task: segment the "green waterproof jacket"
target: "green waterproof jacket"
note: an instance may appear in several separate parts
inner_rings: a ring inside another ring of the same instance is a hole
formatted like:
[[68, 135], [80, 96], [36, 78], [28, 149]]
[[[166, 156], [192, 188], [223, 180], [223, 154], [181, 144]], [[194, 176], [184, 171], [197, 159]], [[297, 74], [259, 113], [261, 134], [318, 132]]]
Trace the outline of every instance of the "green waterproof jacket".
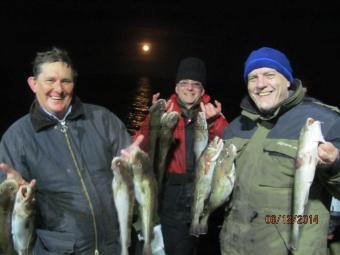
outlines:
[[[223, 255], [248, 254], [285, 255], [289, 254], [314, 255], [327, 255], [326, 241], [329, 219], [329, 208], [331, 195], [340, 198], [340, 167], [334, 167], [330, 169], [318, 169], [311, 187], [307, 208], [305, 215], [299, 215], [294, 219], [292, 213], [294, 177], [299, 133], [309, 116], [322, 122], [322, 132], [326, 140], [331, 142], [340, 149], [340, 114], [312, 98], [305, 97], [301, 83], [296, 79], [295, 89], [287, 100], [282, 103], [275, 112], [268, 116], [261, 116], [256, 108], [248, 97], [242, 101], [241, 106], [243, 110], [240, 116], [233, 121], [224, 132], [223, 140], [229, 140], [237, 146], [238, 154], [236, 161], [236, 181], [231, 201], [227, 209], [223, 227], [220, 234], [221, 250]], [[294, 253], [289, 253], [292, 224], [294, 220], [300, 224], [302, 228], [298, 248]]]

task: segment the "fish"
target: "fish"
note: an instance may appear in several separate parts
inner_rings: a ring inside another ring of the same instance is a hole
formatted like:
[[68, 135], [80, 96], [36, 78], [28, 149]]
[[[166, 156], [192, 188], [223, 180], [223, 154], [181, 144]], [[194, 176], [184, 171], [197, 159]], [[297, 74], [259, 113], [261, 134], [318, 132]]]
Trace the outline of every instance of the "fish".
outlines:
[[199, 158], [198, 163], [195, 170], [194, 191], [194, 196], [192, 208], [192, 220], [190, 228], [190, 234], [195, 236], [199, 236], [200, 232], [200, 226], [199, 221], [204, 209], [205, 203], [211, 191], [211, 185], [214, 171], [217, 159], [223, 148], [223, 140], [216, 136], [208, 145]]
[[131, 165], [133, 173], [133, 178], [135, 198], [137, 202], [139, 210], [139, 214], [141, 221], [142, 228], [142, 233], [144, 241], [143, 250], [143, 255], [151, 255], [152, 251], [151, 242], [153, 238], [153, 229], [155, 222], [156, 218], [157, 206], [157, 182], [153, 171], [151, 162], [148, 154], [136, 146], [131, 151], [128, 160]]
[[18, 191], [17, 191], [13, 210], [12, 215], [12, 221], [11, 225], [12, 229], [12, 236], [14, 248], [19, 255], [28, 255], [32, 254], [32, 250], [35, 239], [35, 229], [34, 227], [36, 211], [35, 204], [34, 190], [33, 188], [35, 181], [28, 184], [24, 184], [20, 186]]
[[15, 180], [8, 180], [3, 181], [0, 185], [0, 254], [5, 255], [9, 255], [13, 254], [14, 250], [11, 233], [11, 222], [12, 212], [14, 204], [16, 194], [19, 188], [19, 186]]
[[217, 160], [213, 176], [211, 188], [211, 193], [209, 197], [208, 204], [204, 210], [203, 215], [200, 221], [200, 234], [206, 234], [208, 230], [208, 220], [211, 213], [228, 201], [233, 190], [234, 185], [236, 177], [235, 166], [234, 160], [237, 154], [237, 150], [236, 146], [231, 143], [229, 144], [225, 144]]
[[195, 122], [194, 129], [194, 153], [196, 162], [208, 144], [209, 135], [208, 134], [208, 127], [205, 114], [204, 112], [198, 112]]
[[114, 177], [112, 183], [113, 196], [115, 205], [117, 210], [118, 219], [120, 231], [121, 251], [121, 255], [128, 255], [128, 249], [131, 243], [131, 227], [133, 215], [134, 205], [135, 199], [133, 181], [133, 174], [131, 166], [128, 161], [119, 156], [113, 158], [112, 162], [111, 167]]
[[166, 112], [162, 114], [161, 121], [161, 127], [159, 135], [159, 141], [158, 154], [159, 152], [158, 158], [158, 162], [156, 166], [156, 172], [158, 185], [158, 189], [161, 190], [162, 188], [164, 174], [166, 170], [167, 161], [169, 152], [171, 148], [171, 147], [174, 143], [173, 133], [179, 119], [179, 115], [178, 112], [170, 111], [172, 112]]
[[155, 158], [157, 157], [156, 152], [157, 147], [158, 143], [159, 134], [161, 126], [161, 118], [164, 113], [165, 113], [166, 109], [166, 100], [164, 99], [158, 99], [149, 109], [150, 116], [150, 120], [148, 125], [149, 129], [148, 142], [148, 153], [151, 161], [153, 165], [154, 168], [155, 166]]
[[[293, 203], [293, 216], [304, 215], [305, 213], [305, 208], [308, 201], [309, 191], [315, 175], [316, 168], [318, 161], [318, 145], [325, 141], [322, 134], [321, 127], [321, 123], [313, 118], [307, 118], [305, 124], [300, 132], [298, 143], [298, 148], [296, 162], [296, 168], [294, 180]], [[291, 250], [296, 250], [298, 247], [298, 243], [300, 236], [300, 227], [294, 219], [292, 230], [291, 243]]]

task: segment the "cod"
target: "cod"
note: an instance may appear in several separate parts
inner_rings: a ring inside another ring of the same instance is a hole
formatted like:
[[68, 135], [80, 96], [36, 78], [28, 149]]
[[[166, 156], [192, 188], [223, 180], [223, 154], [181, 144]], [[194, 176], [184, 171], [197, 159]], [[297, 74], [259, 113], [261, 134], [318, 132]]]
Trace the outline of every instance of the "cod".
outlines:
[[161, 128], [159, 134], [159, 140], [158, 155], [157, 159], [158, 162], [155, 167], [156, 167], [156, 172], [158, 184], [158, 187], [159, 191], [162, 189], [163, 179], [166, 168], [167, 161], [169, 152], [171, 148], [171, 147], [174, 143], [173, 133], [179, 119], [179, 115], [177, 112], [171, 111], [173, 112], [166, 112], [162, 114], [161, 121]]
[[4, 180], [0, 185], [0, 254], [5, 255], [9, 255], [13, 254], [13, 247], [11, 233], [11, 218], [15, 197], [19, 187], [15, 180]]
[[35, 239], [35, 231], [34, 227], [36, 211], [35, 206], [34, 190], [35, 180], [28, 184], [21, 185], [16, 195], [14, 206], [12, 214], [12, 221], [11, 225], [12, 231], [12, 236], [14, 248], [18, 253], [20, 255], [28, 255], [32, 254], [32, 250]]
[[155, 167], [155, 158], [157, 158], [157, 151], [156, 151], [158, 143], [159, 135], [161, 127], [161, 119], [166, 110], [166, 100], [164, 99], [159, 99], [151, 106], [149, 110], [150, 114], [149, 128], [148, 147], [148, 153], [153, 167]]
[[200, 156], [208, 144], [208, 137], [209, 139], [208, 132], [208, 127], [205, 114], [204, 112], [199, 112], [197, 115], [194, 128], [194, 150], [195, 158], [196, 162], [197, 162]]
[[233, 189], [236, 177], [235, 167], [234, 160], [237, 153], [237, 149], [235, 145], [231, 144], [225, 144], [217, 160], [213, 176], [211, 188], [211, 193], [209, 198], [208, 203], [204, 210], [203, 215], [200, 221], [200, 234], [206, 234], [208, 230], [208, 220], [211, 213], [228, 201]]
[[204, 209], [205, 203], [211, 191], [211, 185], [217, 158], [222, 150], [223, 146], [223, 140], [216, 136], [208, 145], [201, 155], [198, 161], [195, 171], [194, 192], [194, 196], [192, 208], [192, 220], [190, 228], [190, 234], [195, 236], [199, 236], [200, 232], [200, 225], [199, 221]]
[[153, 228], [155, 223], [157, 208], [157, 182], [155, 178], [149, 156], [143, 151], [136, 146], [131, 152], [130, 156], [128, 160], [131, 165], [133, 173], [133, 178], [135, 198], [137, 201], [139, 208], [139, 215], [141, 220], [143, 239], [144, 237], [143, 255], [152, 255], [151, 246], [151, 242], [153, 238]]
[[113, 171], [114, 177], [112, 182], [112, 186], [114, 201], [117, 211], [120, 231], [121, 249], [121, 255], [128, 255], [128, 249], [130, 245], [131, 241], [131, 227], [133, 215], [134, 201], [133, 172], [130, 165], [127, 161], [120, 157], [114, 157], [112, 161], [111, 167]]
[[[321, 142], [325, 142], [321, 130], [321, 126], [320, 122], [315, 120], [312, 118], [307, 118], [306, 122], [304, 126], [300, 132], [297, 156], [296, 161], [296, 169], [294, 182], [293, 213], [293, 217], [296, 215], [304, 215], [306, 206], [308, 199], [309, 195], [309, 191], [314, 178], [316, 168], [318, 161], [318, 146]], [[294, 219], [292, 231], [291, 246], [291, 250], [296, 250], [298, 247], [298, 243], [300, 235], [300, 227]]]

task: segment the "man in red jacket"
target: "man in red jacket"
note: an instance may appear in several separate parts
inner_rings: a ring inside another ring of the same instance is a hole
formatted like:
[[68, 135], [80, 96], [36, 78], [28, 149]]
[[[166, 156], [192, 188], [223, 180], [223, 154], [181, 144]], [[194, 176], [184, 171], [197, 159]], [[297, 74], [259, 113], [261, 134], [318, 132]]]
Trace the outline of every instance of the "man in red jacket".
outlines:
[[[162, 196], [160, 200], [159, 211], [166, 254], [186, 255], [190, 255], [194, 254], [195, 248], [195, 238], [189, 234], [189, 229], [191, 221], [191, 208], [193, 197], [193, 186], [195, 167], [195, 157], [193, 148], [194, 144], [194, 125], [197, 114], [200, 111], [205, 112], [209, 130], [209, 140], [216, 136], [222, 136], [224, 128], [229, 124], [221, 112], [221, 104], [216, 100], [211, 104], [210, 97], [205, 93], [206, 73], [205, 63], [201, 60], [197, 58], [186, 58], [181, 61], [177, 71], [175, 92], [170, 98], [168, 102], [168, 109], [180, 113], [180, 117], [173, 134], [175, 142], [169, 156], [169, 163], [166, 168], [165, 181], [163, 185]], [[135, 136], [143, 134], [145, 138], [141, 147], [147, 151], [148, 131], [148, 123], [151, 116], [147, 116], [140, 129]], [[159, 98], [159, 92], [153, 98], [153, 103]]]

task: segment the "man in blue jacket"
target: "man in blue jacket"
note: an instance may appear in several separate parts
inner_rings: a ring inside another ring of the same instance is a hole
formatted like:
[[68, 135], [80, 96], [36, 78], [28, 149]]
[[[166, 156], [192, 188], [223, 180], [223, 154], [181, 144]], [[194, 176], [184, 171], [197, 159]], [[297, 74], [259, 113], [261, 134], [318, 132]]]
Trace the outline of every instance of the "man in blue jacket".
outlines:
[[122, 121], [115, 115], [103, 107], [84, 103], [74, 95], [74, 87], [77, 74], [66, 51], [54, 47], [52, 50], [38, 53], [33, 64], [33, 76], [28, 78], [29, 86], [36, 96], [28, 114], [17, 121], [8, 129], [1, 139], [0, 150], [0, 180], [9, 179], [15, 179], [20, 183], [36, 180], [35, 195], [37, 212], [36, 239], [33, 250], [33, 254], [120, 254], [119, 235], [119, 229], [113, 199], [111, 186], [113, 175], [111, 169], [111, 159], [131, 143], [130, 137]]

